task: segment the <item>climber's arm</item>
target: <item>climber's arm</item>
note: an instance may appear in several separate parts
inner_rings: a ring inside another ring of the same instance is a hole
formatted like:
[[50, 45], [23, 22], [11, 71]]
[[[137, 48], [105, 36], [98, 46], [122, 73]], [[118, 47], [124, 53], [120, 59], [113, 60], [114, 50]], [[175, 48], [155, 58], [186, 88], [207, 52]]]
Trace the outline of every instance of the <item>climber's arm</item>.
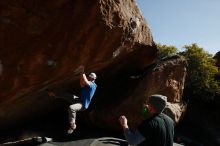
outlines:
[[80, 82], [80, 86], [83, 87], [86, 85], [87, 86], [91, 85], [90, 84], [90, 83], [85, 74], [84, 72], [82, 75], [81, 73]]

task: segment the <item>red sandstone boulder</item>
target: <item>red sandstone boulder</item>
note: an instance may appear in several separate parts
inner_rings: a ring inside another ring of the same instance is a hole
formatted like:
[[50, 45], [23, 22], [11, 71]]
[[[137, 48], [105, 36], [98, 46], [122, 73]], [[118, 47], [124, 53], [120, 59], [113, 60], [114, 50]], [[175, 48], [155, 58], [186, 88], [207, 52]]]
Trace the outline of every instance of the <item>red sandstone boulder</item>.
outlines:
[[178, 121], [182, 115], [181, 99], [185, 78], [185, 60], [180, 57], [172, 58], [155, 64], [157, 53], [157, 49], [154, 43], [149, 29], [141, 14], [133, 0], [103, 0], [95, 1], [77, 0], [73, 1], [61, 0], [54, 1], [50, 0], [42, 0], [38, 1], [30, 0], [20, 0], [14, 1], [0, 0], [0, 28], [1, 32], [0, 39], [0, 124], [0, 130], [6, 129], [21, 124], [55, 110], [62, 105], [47, 96], [46, 88], [50, 88], [58, 92], [63, 92], [70, 91], [76, 93], [80, 92], [79, 85], [79, 72], [76, 72], [80, 66], [84, 66], [87, 73], [93, 71], [97, 73], [98, 77], [97, 81], [98, 87], [91, 106], [82, 119], [93, 125], [103, 128], [114, 130], [118, 130], [118, 117], [122, 114], [127, 115], [132, 127], [136, 127], [142, 118], [141, 113], [143, 103], [149, 95], [157, 93], [168, 96], [168, 101], [177, 106], [166, 113], [170, 113], [172, 118]]
[[142, 70], [139, 74], [127, 74], [120, 72], [115, 76], [107, 77], [102, 79], [101, 88], [97, 95], [91, 110], [88, 113], [90, 119], [86, 119], [91, 123], [99, 127], [111, 129], [118, 129], [119, 127], [118, 120], [119, 116], [123, 114], [127, 116], [131, 127], [137, 127], [143, 119], [143, 105], [150, 95], [155, 94], [160, 94], [164, 95], [168, 97], [168, 104], [164, 112], [168, 115], [177, 123], [181, 119], [186, 108], [186, 106], [182, 100], [181, 96], [182, 97], [186, 74], [186, 61], [183, 57], [179, 56], [174, 56], [169, 58]]
[[[107, 97], [113, 103], [104, 103], [99, 105], [110, 106], [114, 103], [118, 104], [124, 100], [131, 93], [133, 94], [132, 88], [137, 86], [137, 84], [131, 84], [129, 79], [129, 85], [124, 84], [129, 75], [155, 62], [157, 50], [154, 44], [150, 31], [139, 10], [134, 0], [76, 0], [72, 1], [62, 0], [41, 0], [37, 1], [33, 0], [18, 0], [14, 1], [0, 0], [0, 7], [0, 70], [0, 130], [12, 127], [46, 113], [54, 110], [58, 106], [48, 98], [45, 89], [50, 88], [61, 92], [70, 89], [79, 93], [77, 67], [84, 66], [87, 72], [94, 71], [99, 75], [97, 82], [99, 86], [96, 95], [99, 98], [105, 100]], [[118, 96], [110, 96], [106, 97], [101, 95], [113, 94], [114, 90], [107, 90], [114, 87], [120, 87], [119, 93], [114, 93]], [[105, 81], [111, 81], [115, 84], [108, 83]], [[128, 87], [131, 90], [127, 91]]]

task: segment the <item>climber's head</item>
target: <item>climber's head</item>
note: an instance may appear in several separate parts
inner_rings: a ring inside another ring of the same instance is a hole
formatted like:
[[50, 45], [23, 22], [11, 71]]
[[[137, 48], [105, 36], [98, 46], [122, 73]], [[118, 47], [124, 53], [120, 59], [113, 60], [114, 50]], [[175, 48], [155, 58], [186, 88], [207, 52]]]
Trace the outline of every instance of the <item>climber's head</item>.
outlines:
[[89, 74], [89, 78], [92, 80], [95, 80], [97, 78], [96, 74], [92, 72], [92, 73]]

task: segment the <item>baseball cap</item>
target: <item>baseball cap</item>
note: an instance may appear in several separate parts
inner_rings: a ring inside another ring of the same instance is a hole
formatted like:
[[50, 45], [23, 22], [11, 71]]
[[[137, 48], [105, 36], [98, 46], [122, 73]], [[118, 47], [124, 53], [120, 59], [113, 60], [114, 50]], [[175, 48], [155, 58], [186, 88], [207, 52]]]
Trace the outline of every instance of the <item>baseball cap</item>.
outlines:
[[159, 94], [153, 94], [155, 95], [151, 95], [149, 98], [148, 103], [149, 104], [152, 106], [153, 106], [154, 109], [159, 113], [161, 113], [164, 109], [166, 107], [167, 101], [167, 97]]

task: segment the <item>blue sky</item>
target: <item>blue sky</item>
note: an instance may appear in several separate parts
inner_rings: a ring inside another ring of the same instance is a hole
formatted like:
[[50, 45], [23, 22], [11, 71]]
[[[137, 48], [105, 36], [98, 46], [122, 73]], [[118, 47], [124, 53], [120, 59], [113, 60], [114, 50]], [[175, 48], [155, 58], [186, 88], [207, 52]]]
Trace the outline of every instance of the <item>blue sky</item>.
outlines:
[[193, 43], [196, 43], [210, 53], [214, 54], [220, 51], [220, 0], [136, 0], [138, 5], [150, 28], [155, 42], [167, 45], [173, 45], [177, 47], [181, 52], [183, 45], [189, 45]]

